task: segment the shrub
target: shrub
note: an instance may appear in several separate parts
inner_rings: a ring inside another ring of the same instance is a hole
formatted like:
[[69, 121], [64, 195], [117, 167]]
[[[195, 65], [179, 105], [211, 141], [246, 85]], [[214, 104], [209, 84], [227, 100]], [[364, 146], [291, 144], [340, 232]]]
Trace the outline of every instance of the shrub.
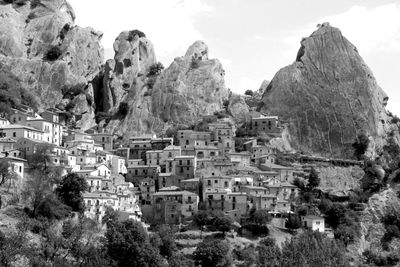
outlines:
[[59, 59], [62, 54], [62, 52], [59, 46], [52, 46], [46, 53], [44, 59], [48, 61], [54, 61]]
[[147, 76], [159, 75], [162, 71], [164, 68], [163, 64], [160, 62], [158, 62], [154, 64], [149, 67], [149, 70]]
[[136, 29], [135, 30], [129, 31], [128, 40], [128, 41], [132, 42], [130, 41], [133, 41], [135, 36], [138, 35], [140, 39], [141, 38], [145, 38], [147, 36], [144, 33]]
[[394, 115], [391, 121], [393, 124], [397, 124], [400, 120], [400, 118], [398, 116]]
[[250, 90], [246, 90], [245, 93], [245, 95], [252, 96], [254, 95], [254, 92], [253, 91], [249, 89]]
[[68, 216], [70, 212], [70, 208], [64, 204], [53, 194], [49, 194], [41, 201], [36, 209], [34, 214], [35, 218], [43, 217], [48, 219], [51, 220], [58, 220], [66, 218]]
[[118, 109], [118, 113], [123, 116], [126, 116], [127, 115], [129, 110], [129, 106], [127, 102], [121, 102]]

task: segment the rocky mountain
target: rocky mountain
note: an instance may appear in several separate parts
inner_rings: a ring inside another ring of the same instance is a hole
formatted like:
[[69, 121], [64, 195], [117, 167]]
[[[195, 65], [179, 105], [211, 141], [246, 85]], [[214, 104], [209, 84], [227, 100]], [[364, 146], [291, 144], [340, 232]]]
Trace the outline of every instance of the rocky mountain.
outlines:
[[[208, 59], [208, 47], [204, 42], [198, 41], [188, 48], [184, 56], [176, 58], [169, 67], [164, 70], [153, 73], [149, 70], [156, 63], [153, 47], [150, 41], [137, 33], [131, 41], [127, 39], [127, 33], [123, 33], [116, 41], [114, 48], [116, 52], [115, 59], [107, 62], [104, 80], [103, 94], [106, 102], [103, 107], [106, 112], [110, 110], [116, 112], [121, 103], [127, 103], [128, 109], [126, 116], [112, 118], [106, 127], [117, 134], [122, 136], [126, 133], [160, 133], [169, 125], [176, 124], [192, 124], [205, 115], [211, 115], [215, 112], [223, 109], [223, 101], [228, 99], [229, 94], [224, 82], [224, 70], [218, 59]], [[131, 45], [125, 45], [127, 41]]]
[[33, 94], [39, 104], [39, 110], [58, 105], [68, 106], [70, 112], [76, 115], [82, 121], [77, 125], [87, 129], [94, 125], [94, 107], [89, 99], [93, 97], [93, 91], [89, 83], [100, 71], [103, 60], [103, 50], [100, 42], [102, 34], [90, 28], [82, 28], [74, 25], [75, 16], [72, 7], [64, 0], [0, 0], [0, 72], [7, 73], [15, 79], [27, 90]]
[[356, 47], [347, 40], [337, 28], [331, 27], [328, 23], [324, 23], [309, 37], [302, 40], [301, 45], [294, 63], [279, 70], [266, 89], [262, 99], [260, 110], [266, 113], [280, 116], [282, 120], [286, 121], [291, 137], [292, 146], [299, 150], [332, 156], [351, 156], [353, 152], [351, 146], [357, 135], [363, 132], [370, 135], [377, 147], [382, 147], [389, 122], [385, 109], [388, 97], [378, 85], [372, 73], [359, 54]]
[[75, 124], [83, 130], [96, 126], [95, 115], [102, 125], [118, 134], [150, 133], [159, 132], [169, 124], [178, 123], [191, 124], [203, 115], [209, 115], [223, 108], [223, 103], [229, 96], [224, 80], [224, 69], [217, 59], [208, 59], [208, 46], [201, 41], [195, 42], [182, 57], [176, 58], [172, 64], [165, 70], [160, 69], [153, 73], [150, 68], [156, 66], [156, 55], [151, 41], [146, 38], [145, 34], [137, 30], [122, 32], [116, 39], [114, 43], [115, 56], [104, 64], [103, 51], [100, 41], [102, 34], [90, 28], [84, 28], [74, 25], [75, 16], [72, 7], [64, 0], [0, 0], [0, 71], [6, 78], [5, 87], [14, 87], [14, 82], [26, 91], [32, 94], [39, 110], [56, 106], [65, 111]]

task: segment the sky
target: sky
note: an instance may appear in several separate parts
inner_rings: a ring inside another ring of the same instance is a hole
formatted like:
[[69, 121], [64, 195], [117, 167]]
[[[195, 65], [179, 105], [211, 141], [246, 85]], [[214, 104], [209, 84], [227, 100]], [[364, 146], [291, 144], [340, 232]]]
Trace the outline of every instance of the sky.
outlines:
[[190, 45], [197, 40], [202, 40], [209, 46], [209, 58], [219, 58], [226, 72], [225, 80], [228, 88], [237, 93], [243, 93], [246, 89], [257, 90], [264, 80], [271, 80], [278, 70], [292, 63], [295, 59], [302, 37], [306, 37], [316, 30], [316, 24], [327, 22], [340, 29], [345, 37], [357, 47], [360, 54], [371, 69], [379, 84], [389, 96], [388, 109], [400, 116], [400, 90], [396, 90], [400, 84], [400, 0], [235, 0], [107, 0], [69, 0], [76, 14], [76, 24], [83, 27], [91, 27], [104, 33], [102, 41], [106, 59], [113, 58], [114, 54], [112, 47], [115, 39], [121, 31], [137, 29], [143, 31], [154, 46], [157, 58], [166, 67], [170, 65], [175, 57], [183, 56]]

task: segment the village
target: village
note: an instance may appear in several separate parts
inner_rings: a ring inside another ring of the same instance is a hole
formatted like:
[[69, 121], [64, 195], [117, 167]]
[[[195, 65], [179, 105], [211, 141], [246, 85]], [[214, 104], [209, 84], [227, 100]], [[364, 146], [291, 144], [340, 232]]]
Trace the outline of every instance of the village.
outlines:
[[[294, 212], [299, 189], [293, 183], [296, 176], [304, 172], [304, 165], [285, 166], [277, 164], [277, 151], [270, 145], [258, 142], [256, 138], [246, 138], [241, 152], [235, 151], [235, 132], [230, 122], [222, 120], [207, 124], [207, 131], [178, 130], [174, 137], [140, 136], [131, 136], [128, 144], [114, 144], [114, 135], [94, 128], [85, 132], [74, 129], [67, 129], [57, 108], [49, 109], [39, 115], [30, 108], [20, 110], [14, 109], [9, 119], [0, 118], [0, 145], [1, 157], [7, 159], [15, 172], [23, 182], [30, 168], [27, 158], [41, 151], [49, 155], [51, 165], [61, 167], [63, 175], [75, 173], [84, 177], [88, 185], [88, 190], [83, 196], [86, 208], [84, 214], [88, 217], [100, 222], [108, 207], [118, 211], [122, 219], [131, 219], [141, 222], [146, 228], [152, 225], [168, 224], [181, 226], [189, 223], [199, 210], [220, 211], [233, 220], [240, 224], [247, 218], [250, 210], [267, 210], [273, 217], [280, 217]], [[280, 133], [282, 126], [278, 117], [259, 115], [249, 121], [250, 129], [254, 134], [264, 133], [275, 135]], [[325, 231], [324, 218], [311, 215], [302, 217], [302, 225], [321, 232]], [[304, 163], [324, 160], [316, 158], [302, 157], [298, 160]], [[337, 164], [357, 164], [357, 162], [333, 162]]]

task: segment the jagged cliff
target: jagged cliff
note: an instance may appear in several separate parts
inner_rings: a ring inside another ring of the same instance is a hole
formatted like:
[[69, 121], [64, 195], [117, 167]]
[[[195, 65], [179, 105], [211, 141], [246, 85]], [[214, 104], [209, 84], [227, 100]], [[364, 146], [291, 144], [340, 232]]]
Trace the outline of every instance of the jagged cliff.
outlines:
[[[15, 77], [22, 86], [36, 97], [40, 109], [51, 107], [61, 103], [64, 107], [70, 102], [75, 103], [69, 105], [69, 112], [76, 113], [77, 118], [83, 118], [79, 124], [85, 128], [92, 126], [94, 122], [94, 109], [90, 101], [86, 101], [86, 95], [93, 95], [93, 91], [88, 84], [100, 71], [103, 60], [103, 50], [100, 43], [102, 34], [90, 28], [82, 28], [74, 25], [75, 15], [70, 5], [64, 0], [33, 0], [5, 1], [1, 0], [0, 5], [0, 71], [9, 73]], [[70, 94], [71, 89], [78, 85], [81, 87], [81, 92]]]
[[294, 63], [278, 71], [264, 93], [260, 107], [261, 111], [279, 116], [288, 123], [288, 128], [292, 138], [292, 146], [297, 149], [325, 155], [342, 156], [351, 156], [353, 152], [351, 145], [358, 133], [365, 132], [371, 136], [377, 145], [381, 147], [386, 133], [385, 129], [389, 121], [386, 114], [385, 107], [388, 97], [378, 85], [372, 73], [359, 54], [356, 47], [352, 44], [341, 34], [340, 30], [325, 23], [309, 37], [302, 40], [298, 54]]
[[[103, 106], [106, 111], [111, 110], [116, 111], [121, 103], [127, 103], [129, 108], [127, 116], [113, 119], [107, 124], [107, 128], [119, 135], [123, 136], [127, 133], [160, 133], [170, 124], [192, 124], [205, 115], [211, 115], [216, 111], [223, 109], [223, 101], [229, 99], [229, 94], [224, 82], [224, 70], [220, 62], [216, 59], [208, 59], [208, 47], [203, 41], [197, 41], [187, 49], [185, 56], [176, 58], [169, 67], [157, 74], [150, 74], [149, 69], [155, 62], [155, 55], [150, 41], [136, 34], [128, 46], [119, 44], [127, 42], [126, 34], [122, 34], [124, 41], [120, 40], [121, 34], [114, 45], [116, 52], [115, 61], [110, 61], [114, 66], [114, 62], [120, 62], [122, 72], [118, 71], [118, 67], [106, 68], [105, 79], [104, 94], [114, 97]], [[141, 54], [139, 60], [129, 60], [129, 71], [127, 75], [124, 74], [126, 70], [125, 59], [117, 59], [118, 55], [130, 55], [133, 47], [137, 47], [137, 51]]]

